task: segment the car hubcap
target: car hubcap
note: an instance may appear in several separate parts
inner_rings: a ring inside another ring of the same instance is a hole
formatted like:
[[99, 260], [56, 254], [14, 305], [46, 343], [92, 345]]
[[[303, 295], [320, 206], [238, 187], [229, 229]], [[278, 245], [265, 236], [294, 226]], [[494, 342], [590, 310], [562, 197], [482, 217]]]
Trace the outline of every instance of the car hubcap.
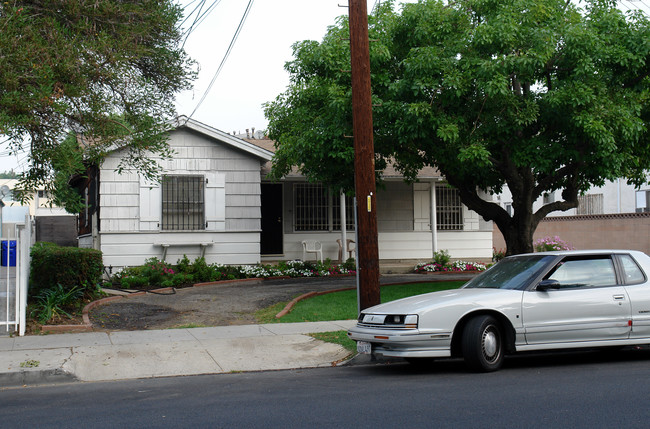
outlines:
[[492, 329], [489, 328], [484, 331], [482, 345], [483, 343], [483, 353], [485, 357], [488, 361], [494, 361], [498, 356], [498, 337], [496, 332]]

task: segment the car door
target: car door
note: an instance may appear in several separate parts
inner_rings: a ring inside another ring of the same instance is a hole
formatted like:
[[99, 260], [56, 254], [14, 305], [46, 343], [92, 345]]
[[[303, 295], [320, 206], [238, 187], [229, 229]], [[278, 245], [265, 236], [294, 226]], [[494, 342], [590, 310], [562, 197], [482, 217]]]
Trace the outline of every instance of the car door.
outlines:
[[629, 321], [631, 314], [630, 300], [624, 287], [618, 284], [613, 258], [608, 255], [583, 255], [581, 256], [567, 256], [555, 265], [544, 278], [555, 282], [553, 287], [543, 290], [538, 287], [527, 291], [523, 294], [522, 315], [527, 344], [533, 344], [612, 340], [628, 338], [630, 331]]
[[622, 278], [631, 303], [631, 316], [632, 324], [630, 338], [650, 338], [650, 283], [646, 275], [631, 254], [619, 254], [617, 257], [622, 273]]

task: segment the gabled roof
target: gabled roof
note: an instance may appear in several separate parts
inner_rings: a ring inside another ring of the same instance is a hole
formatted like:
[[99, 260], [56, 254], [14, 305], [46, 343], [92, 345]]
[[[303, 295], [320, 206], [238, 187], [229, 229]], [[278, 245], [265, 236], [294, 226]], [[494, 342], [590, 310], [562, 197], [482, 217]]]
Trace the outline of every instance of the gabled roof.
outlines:
[[188, 117], [184, 116], [179, 116], [171, 125], [176, 128], [186, 128], [220, 141], [242, 151], [266, 161], [270, 161], [273, 155], [273, 152], [251, 143], [247, 141], [214, 128]]

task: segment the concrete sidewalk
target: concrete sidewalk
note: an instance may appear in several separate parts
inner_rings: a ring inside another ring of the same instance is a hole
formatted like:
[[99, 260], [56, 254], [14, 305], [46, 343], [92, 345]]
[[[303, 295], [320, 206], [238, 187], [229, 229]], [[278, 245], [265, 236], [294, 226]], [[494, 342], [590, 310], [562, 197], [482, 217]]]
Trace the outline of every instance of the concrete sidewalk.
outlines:
[[329, 366], [346, 358], [350, 353], [338, 345], [317, 340], [307, 335], [311, 333], [346, 330], [355, 324], [355, 320], [283, 324], [245, 325], [182, 329], [100, 332], [0, 338], [0, 388], [72, 381], [96, 381], [253, 371], [303, 368]]

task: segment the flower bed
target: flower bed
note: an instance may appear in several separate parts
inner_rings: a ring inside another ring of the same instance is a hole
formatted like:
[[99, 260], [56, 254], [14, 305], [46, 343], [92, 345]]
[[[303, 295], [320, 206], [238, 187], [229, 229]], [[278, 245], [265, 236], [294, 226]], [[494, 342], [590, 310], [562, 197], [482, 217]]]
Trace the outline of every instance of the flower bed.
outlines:
[[415, 267], [414, 271], [417, 273], [440, 272], [457, 272], [480, 271], [484, 271], [487, 267], [484, 265], [479, 263], [462, 261], [455, 261], [444, 264], [433, 262], [428, 262], [418, 263]]
[[354, 260], [349, 260], [342, 264], [334, 264], [328, 260], [322, 263], [318, 262], [291, 261], [281, 262], [276, 265], [257, 265], [227, 266], [215, 264], [207, 264], [202, 257], [192, 262], [185, 257], [175, 265], [169, 264], [154, 258], [147, 260], [144, 265], [126, 268], [112, 277], [110, 286], [126, 289], [148, 289], [152, 287], [177, 287], [190, 286], [195, 283], [254, 278], [289, 277], [317, 277], [341, 275], [350, 275], [356, 273]]

